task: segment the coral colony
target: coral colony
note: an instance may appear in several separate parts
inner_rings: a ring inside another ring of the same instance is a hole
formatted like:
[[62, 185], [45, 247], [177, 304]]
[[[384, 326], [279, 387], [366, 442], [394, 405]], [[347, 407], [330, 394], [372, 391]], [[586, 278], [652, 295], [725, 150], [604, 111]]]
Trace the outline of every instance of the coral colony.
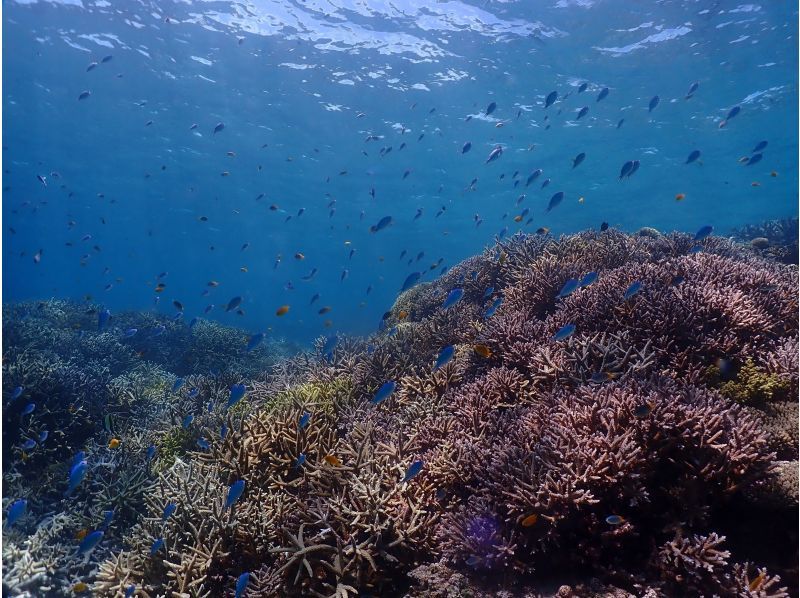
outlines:
[[276, 339], [258, 338], [205, 320], [188, 325], [145, 313], [108, 313], [96, 306], [50, 301], [3, 306], [4, 595], [27, 596], [458, 596], [788, 596], [797, 583], [798, 324], [796, 239], [783, 242], [789, 228], [774, 224], [741, 232], [743, 244], [712, 235], [588, 232], [555, 239], [548, 235], [514, 236], [461, 263], [433, 283], [412, 278], [369, 339], [332, 335], [317, 341], [315, 352], [297, 353]]

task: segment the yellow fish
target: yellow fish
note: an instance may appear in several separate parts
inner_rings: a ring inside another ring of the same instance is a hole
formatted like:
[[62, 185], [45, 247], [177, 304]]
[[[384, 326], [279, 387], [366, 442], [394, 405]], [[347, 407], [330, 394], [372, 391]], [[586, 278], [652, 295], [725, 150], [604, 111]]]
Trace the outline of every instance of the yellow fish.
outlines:
[[72, 591], [76, 593], [81, 593], [86, 592], [89, 588], [89, 587], [85, 582], [81, 581], [76, 583], [72, 586]]
[[331, 454], [332, 455], [327, 455], [324, 457], [324, 461], [330, 465], [334, 467], [340, 467], [343, 465], [341, 460], [336, 456]]
[[538, 520], [538, 515], [536, 514], [531, 514], [523, 519], [520, 524], [524, 527], [530, 527], [536, 524]]
[[114, 449], [118, 448], [121, 444], [120, 440], [116, 438], [112, 438], [109, 443], [108, 446], [109, 449]]
[[282, 316], [289, 312], [290, 306], [288, 305], [281, 305], [276, 311], [276, 316]]
[[490, 349], [486, 345], [480, 344], [476, 344], [472, 347], [476, 353], [485, 358], [491, 357], [492, 353]]

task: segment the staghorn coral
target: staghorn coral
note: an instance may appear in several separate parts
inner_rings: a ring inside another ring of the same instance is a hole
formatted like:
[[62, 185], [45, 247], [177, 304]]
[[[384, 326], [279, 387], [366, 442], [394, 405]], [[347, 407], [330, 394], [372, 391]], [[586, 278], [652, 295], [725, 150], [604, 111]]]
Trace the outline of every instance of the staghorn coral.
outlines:
[[[734, 506], [746, 503], [749, 519], [774, 522], [795, 512], [786, 490], [797, 448], [789, 425], [797, 416], [787, 393], [797, 386], [797, 269], [765, 260], [755, 250], [715, 236], [704, 240], [701, 254], [690, 253], [693, 237], [679, 233], [639, 236], [610, 230], [561, 237], [518, 235], [401, 294], [377, 333], [366, 340], [341, 336], [332, 352], [322, 356], [323, 338], [309, 352], [276, 362], [241, 357], [241, 337], [231, 331], [210, 342], [203, 335], [218, 334], [216, 324], [198, 323], [191, 335], [182, 323], [164, 323], [165, 331], [118, 372], [114, 360], [104, 366], [104, 409], [119, 414], [123, 452], [106, 449], [108, 434], [96, 427], [85, 442], [96, 466], [72, 504], [85, 506], [75, 521], [95, 523], [102, 504], [115, 503], [120, 513], [101, 549], [82, 570], [98, 596], [120, 595], [131, 584], [143, 595], [230, 596], [240, 572], [251, 572], [248, 595], [351, 597], [361, 595], [587, 596], [594, 595], [786, 595], [775, 572], [792, 582], [794, 573], [779, 561], [721, 545], [723, 535], [735, 535]], [[742, 406], [724, 395], [709, 370], [721, 358], [740, 365], [751, 387], [773, 398]], [[598, 271], [597, 282], [557, 299], [565, 281]], [[3, 470], [16, 497], [27, 489], [18, 462]], [[226, 409], [229, 387], [244, 382], [248, 394], [234, 408]], [[395, 392], [378, 406], [370, 403], [377, 389], [389, 379], [397, 383]], [[233, 481], [244, 480], [246, 490], [231, 509], [223, 504]], [[456, 350], [447, 366], [432, 369], [439, 351], [449, 344]], [[442, 310], [443, 299], [456, 286], [465, 291], [459, 304]], [[217, 354], [231, 351], [239, 362], [216, 372]], [[572, 337], [555, 342], [553, 334], [567, 322], [577, 325]], [[69, 325], [69, 305], [53, 306], [57, 321]], [[416, 459], [425, 465], [410, 482], [400, 481]], [[643, 290], [626, 302], [621, 296], [635, 279]], [[34, 577], [41, 564], [13, 553]], [[171, 392], [176, 373], [185, 376], [184, 388]], [[143, 455], [151, 443], [160, 449], [151, 462]], [[161, 517], [168, 502], [178, 506], [166, 522]], [[774, 542], [793, 550], [779, 528]], [[504, 299], [491, 317], [485, 313], [498, 297]], [[770, 572], [752, 567], [747, 560], [768, 564]], [[165, 540], [162, 549], [149, 553], [156, 538]], [[54, 335], [35, 348], [46, 352]]]

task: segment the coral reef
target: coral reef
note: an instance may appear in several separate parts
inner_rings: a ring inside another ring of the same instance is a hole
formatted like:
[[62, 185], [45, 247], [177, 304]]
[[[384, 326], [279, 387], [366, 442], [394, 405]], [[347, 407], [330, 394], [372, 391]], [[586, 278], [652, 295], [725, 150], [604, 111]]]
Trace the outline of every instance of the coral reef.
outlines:
[[787, 218], [786, 219], [766, 221], [759, 224], [745, 226], [732, 231], [733, 237], [739, 241], [750, 244], [752, 248], [767, 257], [786, 264], [798, 264], [798, 218]]
[[[264, 364], [220, 358], [227, 351], [242, 353], [241, 340], [209, 323], [173, 331], [143, 357], [118, 339], [94, 339], [120, 353], [95, 362], [88, 382], [100, 389], [97, 400], [84, 395], [80, 376], [41, 375], [42, 383], [83, 408], [86, 421], [102, 421], [83, 433], [69, 428], [53, 454], [4, 462], [7, 501], [26, 496], [30, 514], [5, 534], [4, 557], [15, 562], [5, 582], [17, 595], [85, 580], [97, 596], [121, 596], [132, 586], [139, 596], [231, 596], [241, 573], [250, 573], [246, 596], [620, 596], [703, 595], [788, 596], [798, 571], [766, 551], [742, 548], [741, 512], [763, 525], [797, 517], [797, 269], [729, 240], [709, 236], [698, 253], [691, 235], [675, 234], [629, 235], [609, 230], [561, 237], [516, 236], [401, 294], [372, 337], [319, 339], [312, 351], [277, 360], [265, 349]], [[18, 318], [36, 308], [9, 308], [5, 397], [19, 384], [32, 391], [47, 362], [70, 370], [77, 358], [50, 343], [70, 343], [71, 307], [62, 303], [29, 332], [13, 328]], [[98, 528], [111, 505], [116, 515], [88, 563], [65, 567], [66, 555], [42, 550], [42, 513], [55, 510], [65, 533], [48, 524], [49, 541], [62, 551], [73, 528]], [[78, 448], [90, 455], [90, 473], [71, 499], [62, 500], [63, 486], [36, 494], [23, 479], [35, 471], [67, 480], [67, 462]], [[120, 448], [110, 448], [100, 413], [117, 413]], [[774, 542], [796, 555], [790, 532], [772, 526]], [[441, 349], [453, 346], [452, 359], [435, 368]], [[243, 382], [245, 397], [233, 402], [230, 388]], [[443, 308], [454, 287], [464, 290], [459, 301]], [[11, 414], [19, 418], [26, 396]], [[122, 326], [137, 326], [133, 315]]]

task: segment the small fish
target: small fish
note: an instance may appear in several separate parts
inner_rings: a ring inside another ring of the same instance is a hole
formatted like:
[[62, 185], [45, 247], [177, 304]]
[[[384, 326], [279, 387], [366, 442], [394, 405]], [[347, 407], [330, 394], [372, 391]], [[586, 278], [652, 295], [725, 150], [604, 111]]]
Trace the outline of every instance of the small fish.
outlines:
[[111, 449], [117, 449], [121, 445], [121, 441], [117, 438], [113, 438], [109, 441], [108, 448]]
[[588, 106], [584, 106], [579, 110], [575, 119], [576, 121], [579, 120], [589, 112], [589, 108]]
[[249, 582], [250, 574], [249, 572], [244, 572], [239, 576], [235, 585], [235, 598], [242, 598]]
[[588, 287], [596, 281], [598, 277], [598, 273], [595, 271], [587, 273], [580, 281], [578, 285], [582, 288]]
[[563, 340], [571, 336], [575, 332], [576, 328], [575, 324], [566, 324], [555, 333], [552, 340], [559, 341]]
[[435, 363], [434, 370], [437, 370], [443, 367], [450, 362], [454, 355], [455, 349], [453, 345], [448, 345], [442, 349], [439, 353]]
[[157, 452], [157, 448], [155, 447], [156, 446], [151, 444], [147, 449], [146, 454], [146, 459], [148, 462], [152, 460], [155, 456]]
[[586, 154], [582, 152], [581, 152], [573, 159], [573, 163], [572, 167], [573, 169], [577, 167], [579, 165], [585, 160]]
[[584, 82], [580, 84], [577, 91], [578, 94], [583, 93], [588, 87], [588, 83], [586, 82]]
[[489, 115], [493, 113], [495, 110], [497, 106], [496, 102], [492, 101], [487, 107], [485, 111], [485, 115]]
[[86, 90], [80, 93], [78, 97], [78, 100], [84, 100], [90, 97], [91, 93], [90, 91]]
[[648, 111], [651, 112], [656, 108], [660, 101], [659, 95], [655, 95], [650, 101], [648, 107]]
[[232, 483], [229, 490], [225, 503], [225, 508], [231, 508], [239, 499], [242, 495], [244, 491], [245, 487], [245, 481], [240, 479]]
[[704, 239], [711, 235], [713, 231], [713, 226], [709, 225], [705, 225], [698, 230], [694, 237], [694, 241], [699, 241]]
[[338, 342], [338, 336], [334, 335], [327, 338], [323, 344], [321, 352], [323, 357], [328, 360], [332, 359], [334, 350]]
[[88, 584], [82, 581], [80, 581], [73, 584], [72, 588], [71, 588], [74, 593], [81, 593], [86, 592], [89, 588]]
[[579, 280], [572, 278], [567, 280], [556, 297], [557, 299], [561, 298], [565, 298], [575, 291], [579, 286]]
[[238, 296], [231, 299], [228, 303], [225, 309], [226, 313], [234, 310], [240, 306], [242, 302], [242, 298]]
[[473, 347], [474, 352], [482, 357], [487, 358], [491, 357], [492, 353], [490, 349], [486, 345], [480, 344], [474, 344]]
[[670, 282], [670, 286], [677, 286], [681, 284], [685, 281], [685, 277], [684, 277], [680, 275], [677, 275], [673, 276]]
[[414, 272], [408, 275], [403, 284], [401, 288], [400, 292], [403, 292], [411, 288], [418, 283], [422, 275], [420, 272]]
[[644, 418], [648, 416], [652, 410], [650, 405], [646, 403], [641, 403], [643, 404], [638, 405], [633, 409], [633, 413], [635, 417], [640, 418]]
[[686, 198], [684, 193], [677, 193], [675, 196], [675, 200], [677, 201], [681, 201]]
[[328, 313], [332, 310], [332, 306], [324, 306], [318, 310], [318, 315], [323, 315]]
[[246, 392], [246, 388], [245, 384], [236, 384], [230, 387], [230, 392], [227, 407], [228, 409], [232, 407], [240, 401], [244, 397]]
[[562, 202], [565, 196], [564, 191], [559, 191], [552, 196], [549, 202], [546, 212], [550, 211]]
[[633, 163], [630, 171], [628, 172], [627, 177], [629, 178], [639, 169], [640, 165], [640, 161], [638, 160], [633, 160]]
[[214, 127], [213, 134], [215, 134], [222, 131], [225, 127], [224, 123], [220, 122]]
[[498, 308], [502, 305], [503, 301], [503, 297], [497, 297], [489, 308], [484, 312], [483, 317], [485, 319], [492, 317]]
[[442, 308], [446, 309], [458, 303], [463, 296], [464, 292], [462, 288], [455, 288], [450, 291], [442, 304]]
[[387, 399], [394, 392], [396, 388], [396, 381], [387, 381], [379, 388], [371, 401], [372, 404], [377, 405], [381, 403]]
[[642, 283], [639, 281], [634, 281], [627, 289], [623, 295], [623, 299], [625, 300], [629, 299], [635, 295], [640, 291], [642, 287]]
[[482, 299], [487, 299], [492, 295], [494, 291], [494, 287], [492, 286], [491, 286], [486, 289], [486, 290], [483, 295]]
[[724, 128], [731, 119], [738, 115], [741, 110], [741, 106], [733, 106], [728, 113], [725, 119], [722, 120], [719, 125], [719, 128]]
[[39, 435], [39, 443], [44, 443], [47, 439], [49, 434], [49, 430], [43, 430]]
[[613, 526], [619, 525], [625, 522], [625, 520], [623, 517], [616, 515], [610, 515], [605, 518], [606, 523], [610, 525], [615, 525]]
[[530, 174], [526, 180], [525, 186], [527, 187], [542, 174], [543, 171], [540, 169], [536, 169]]
[[26, 404], [21, 413], [22, 416], [28, 415], [32, 413], [35, 409], [36, 405], [35, 403], [29, 403], [27, 404]]
[[177, 507], [176, 503], [169, 502], [165, 507], [162, 514], [162, 522], [166, 522], [172, 514], [176, 511]]
[[10, 400], [13, 401], [20, 397], [22, 394], [24, 389], [22, 386], [18, 386], [13, 389], [13, 390], [11, 394]]
[[405, 475], [401, 480], [401, 484], [409, 481], [418, 475], [421, 471], [423, 467], [424, 463], [422, 460], [415, 460], [409, 467]]
[[27, 451], [30, 451], [35, 448], [37, 443], [32, 439], [27, 439], [21, 446], [21, 448]]
[[223, 441], [226, 437], [228, 432], [228, 428], [226, 424], [222, 424], [220, 430], [220, 436]]
[[690, 86], [685, 97], [686, 100], [690, 99], [697, 90], [699, 86], [699, 82], [693, 82]]
[[192, 422], [194, 417], [192, 414], [187, 414], [183, 419], [181, 424], [184, 429], [188, 429]]
[[503, 151], [502, 146], [498, 145], [492, 149], [485, 162], [487, 164], [496, 160], [502, 155]]
[[596, 99], [596, 102], [599, 102], [606, 98], [609, 94], [609, 89], [608, 87], [604, 87], [599, 93]]
[[130, 338], [134, 336], [138, 331], [138, 329], [136, 328], [131, 328], [127, 330], [123, 333], [123, 338]]
[[341, 460], [336, 456], [332, 454], [324, 456], [323, 460], [328, 464], [334, 467], [341, 467], [343, 464]]
[[620, 171], [619, 178], [619, 180], [621, 180], [630, 173], [630, 172], [633, 167], [633, 161], [628, 161], [623, 164], [623, 165]]
[[686, 160], [685, 164], [689, 164], [696, 161], [700, 156], [701, 154], [702, 153], [698, 150], [693, 150], [688, 156]]
[[287, 305], [281, 305], [276, 311], [276, 316], [282, 316], [288, 313], [291, 306]]
[[461, 153], [465, 154], [469, 152], [472, 146], [471, 142], [468, 141], [462, 146]]
[[264, 339], [264, 333], [257, 333], [249, 337], [246, 347], [246, 351], [251, 351], [261, 344]]
[[155, 555], [164, 545], [164, 539], [159, 536], [152, 544], [150, 550], [150, 556]]
[[133, 583], [126, 588], [124, 598], [131, 598], [134, 594], [136, 590], [136, 587]]
[[209, 450], [210, 448], [210, 444], [203, 438], [201, 437], [197, 440], [196, 445], [202, 450]]
[[600, 226], [600, 231], [603, 232], [609, 229], [609, 224], [606, 222], [602, 222]]
[[625, 120], [624, 118], [619, 120], [616, 126], [616, 129], [620, 129], [623, 124]]
[[758, 153], [762, 151], [767, 147], [768, 143], [768, 141], [764, 140], [758, 143], [751, 151], [752, 154]]
[[179, 377], [174, 382], [172, 388], [172, 392], [175, 393], [179, 391], [184, 385], [185, 384], [185, 380], [184, 379]]
[[545, 109], [552, 105], [557, 99], [558, 95], [557, 91], [552, 91], [546, 96], [545, 103]]
[[77, 550], [77, 554], [89, 554], [98, 545], [104, 536], [104, 532], [100, 530], [96, 530], [86, 535], [79, 545]]
[[298, 425], [300, 429], [302, 429], [306, 427], [309, 423], [311, 418], [311, 413], [307, 411], [305, 411], [301, 417], [300, 417]]
[[521, 522], [522, 527], [531, 527], [537, 523], [538, 519], [538, 514], [532, 514], [525, 517]]
[[391, 216], [385, 216], [378, 221], [378, 223], [370, 227], [370, 232], [374, 233], [384, 229], [390, 225], [393, 220]]
[[11, 504], [8, 510], [5, 524], [8, 529], [18, 521], [25, 516], [27, 509], [27, 500], [23, 499], [18, 499]]

